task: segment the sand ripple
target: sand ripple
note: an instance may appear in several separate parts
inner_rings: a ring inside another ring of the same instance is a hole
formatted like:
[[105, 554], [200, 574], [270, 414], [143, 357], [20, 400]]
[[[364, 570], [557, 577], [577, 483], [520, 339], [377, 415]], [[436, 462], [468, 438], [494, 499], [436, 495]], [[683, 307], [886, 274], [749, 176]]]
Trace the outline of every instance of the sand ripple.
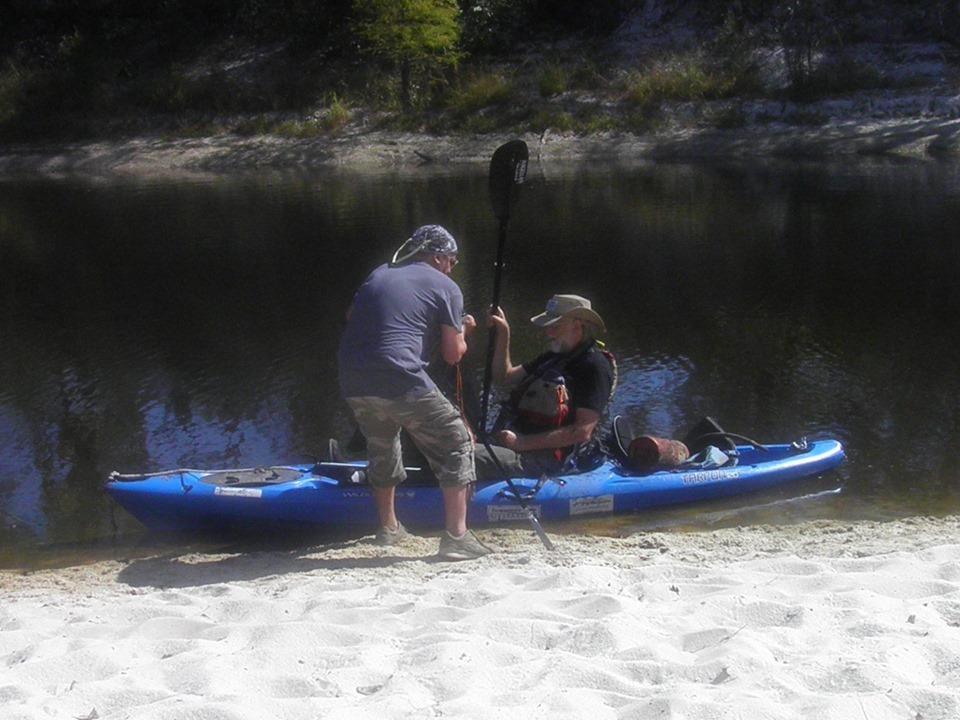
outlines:
[[478, 561], [451, 565], [433, 561], [436, 538], [418, 538], [402, 548], [383, 549], [363, 541], [280, 552], [169, 556], [48, 571], [0, 574], [0, 718], [305, 718], [637, 718], [686, 718], [944, 720], [960, 717], [960, 547], [957, 518], [917, 519], [888, 523], [812, 523], [786, 528], [745, 528], [684, 535], [662, 534], [623, 539], [556, 535], [557, 552], [547, 552], [527, 530], [481, 531], [501, 552]]

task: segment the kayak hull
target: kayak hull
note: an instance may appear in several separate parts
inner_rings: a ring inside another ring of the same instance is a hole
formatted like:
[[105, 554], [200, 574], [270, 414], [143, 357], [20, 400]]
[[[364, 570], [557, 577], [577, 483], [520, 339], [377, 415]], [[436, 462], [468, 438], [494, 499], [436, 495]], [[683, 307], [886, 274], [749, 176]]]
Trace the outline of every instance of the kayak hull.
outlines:
[[[365, 462], [263, 467], [253, 471], [179, 470], [155, 475], [113, 476], [105, 483], [106, 492], [121, 506], [150, 529], [161, 531], [202, 531], [236, 529], [272, 524], [292, 529], [342, 529], [350, 527], [375, 527], [378, 523], [370, 486], [361, 483]], [[478, 483], [468, 507], [468, 525], [475, 526], [514, 522], [527, 517], [517, 500], [514, 488], [524, 497], [527, 508], [543, 522], [583, 516], [628, 513], [649, 508], [695, 502], [768, 489], [826, 473], [844, 461], [843, 445], [834, 440], [817, 440], [800, 449], [794, 445], [769, 445], [762, 451], [749, 446], [739, 447], [737, 464], [708, 469], [699, 468], [632, 474], [610, 461], [589, 472], [541, 481], [529, 478], [513, 479], [513, 487], [504, 481]], [[443, 495], [436, 484], [416, 484], [409, 480], [396, 488], [396, 513], [410, 527], [443, 527]]]

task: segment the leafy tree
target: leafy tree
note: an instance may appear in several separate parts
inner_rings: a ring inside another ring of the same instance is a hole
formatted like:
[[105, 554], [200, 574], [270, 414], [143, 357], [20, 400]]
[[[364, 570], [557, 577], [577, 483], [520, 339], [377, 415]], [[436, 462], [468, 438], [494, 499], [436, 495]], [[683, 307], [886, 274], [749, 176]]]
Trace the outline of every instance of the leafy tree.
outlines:
[[794, 92], [801, 96], [809, 91], [816, 68], [817, 55], [836, 23], [832, 0], [780, 0], [774, 11], [774, 20], [783, 49], [788, 73]]
[[239, 32], [261, 42], [288, 41], [292, 49], [307, 53], [317, 51], [324, 55], [334, 55], [347, 50], [351, 44], [348, 37], [349, 19], [353, 4], [352, 0], [325, 0], [321, 2], [314, 0], [236, 0], [240, 4], [235, 17]]
[[[613, 31], [622, 21], [628, 12], [639, 3], [634, 0], [570, 0], [536, 0], [534, 21], [539, 27], [552, 26], [557, 29], [601, 36]], [[672, 3], [660, 3], [667, 6]]]
[[460, 6], [463, 30], [461, 41], [463, 47], [470, 53], [496, 53], [515, 49], [515, 44], [518, 38], [527, 35], [538, 0], [458, 0]]
[[403, 111], [412, 110], [413, 74], [418, 72], [429, 78], [439, 70], [455, 66], [460, 58], [459, 42], [461, 33], [459, 9], [455, 0], [355, 0], [355, 9], [359, 18], [358, 25], [359, 36], [374, 54], [392, 63], [399, 71], [400, 95]]

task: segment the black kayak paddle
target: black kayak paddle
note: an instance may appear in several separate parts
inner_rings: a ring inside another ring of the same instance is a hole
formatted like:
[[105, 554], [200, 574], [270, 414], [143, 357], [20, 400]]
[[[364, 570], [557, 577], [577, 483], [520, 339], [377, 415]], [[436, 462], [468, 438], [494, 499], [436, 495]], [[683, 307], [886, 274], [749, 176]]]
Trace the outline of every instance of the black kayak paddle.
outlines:
[[[489, 172], [489, 189], [491, 204], [495, 215], [499, 221], [498, 241], [495, 270], [492, 309], [499, 308], [504, 249], [511, 207], [518, 199], [520, 187], [525, 179], [528, 160], [528, 149], [526, 143], [520, 140], [513, 140], [499, 147], [492, 156]], [[478, 425], [480, 439], [490, 456], [492, 461], [514, 495], [521, 509], [526, 515], [538, 536], [548, 550], [553, 550], [554, 546], [543, 529], [538, 519], [528, 506], [525, 499], [504, 469], [494, 452], [490, 442], [487, 424], [496, 328], [490, 327], [481, 404], [481, 416]]]
[[[498, 242], [494, 278], [492, 309], [496, 310], [499, 306], [507, 228], [511, 207], [518, 199], [520, 187], [525, 180], [528, 158], [528, 151], [526, 143], [520, 140], [514, 140], [499, 147], [492, 157], [489, 170], [489, 191], [491, 204], [495, 215], [499, 221]], [[487, 351], [479, 428], [485, 436], [488, 413], [488, 404], [492, 378], [492, 366], [494, 351], [495, 327], [490, 327]]]

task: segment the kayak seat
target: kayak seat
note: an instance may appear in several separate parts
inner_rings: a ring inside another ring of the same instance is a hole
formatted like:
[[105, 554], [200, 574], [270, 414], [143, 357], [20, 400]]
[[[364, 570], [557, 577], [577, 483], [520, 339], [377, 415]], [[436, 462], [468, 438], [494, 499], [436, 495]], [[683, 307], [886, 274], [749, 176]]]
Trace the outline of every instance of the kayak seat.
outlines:
[[616, 461], [622, 465], [628, 458], [628, 454], [627, 449], [634, 436], [633, 432], [626, 420], [618, 414], [613, 420], [610, 434], [607, 442], [603, 444], [606, 453]]
[[334, 480], [340, 484], [361, 485], [367, 485], [367, 472], [365, 467], [353, 463], [345, 462], [334, 462], [322, 461], [311, 467], [311, 473], [320, 476]]
[[334, 438], [328, 438], [324, 454], [320, 457], [322, 462], [328, 462], [343, 463], [347, 462], [346, 456], [342, 453], [339, 442]]
[[714, 446], [727, 453], [736, 453], [736, 444], [732, 438], [730, 433], [726, 433], [716, 420], [708, 416], [704, 416], [691, 428], [683, 439], [684, 444], [689, 448], [691, 456], [698, 454], [709, 446]]
[[736, 433], [725, 431], [712, 417], [703, 417], [688, 433], [684, 440], [690, 451], [691, 455], [695, 455], [710, 446], [716, 447], [729, 455], [734, 456], [738, 454], [736, 440], [748, 444], [759, 450], [764, 452], [768, 450], [764, 445], [746, 436]]

